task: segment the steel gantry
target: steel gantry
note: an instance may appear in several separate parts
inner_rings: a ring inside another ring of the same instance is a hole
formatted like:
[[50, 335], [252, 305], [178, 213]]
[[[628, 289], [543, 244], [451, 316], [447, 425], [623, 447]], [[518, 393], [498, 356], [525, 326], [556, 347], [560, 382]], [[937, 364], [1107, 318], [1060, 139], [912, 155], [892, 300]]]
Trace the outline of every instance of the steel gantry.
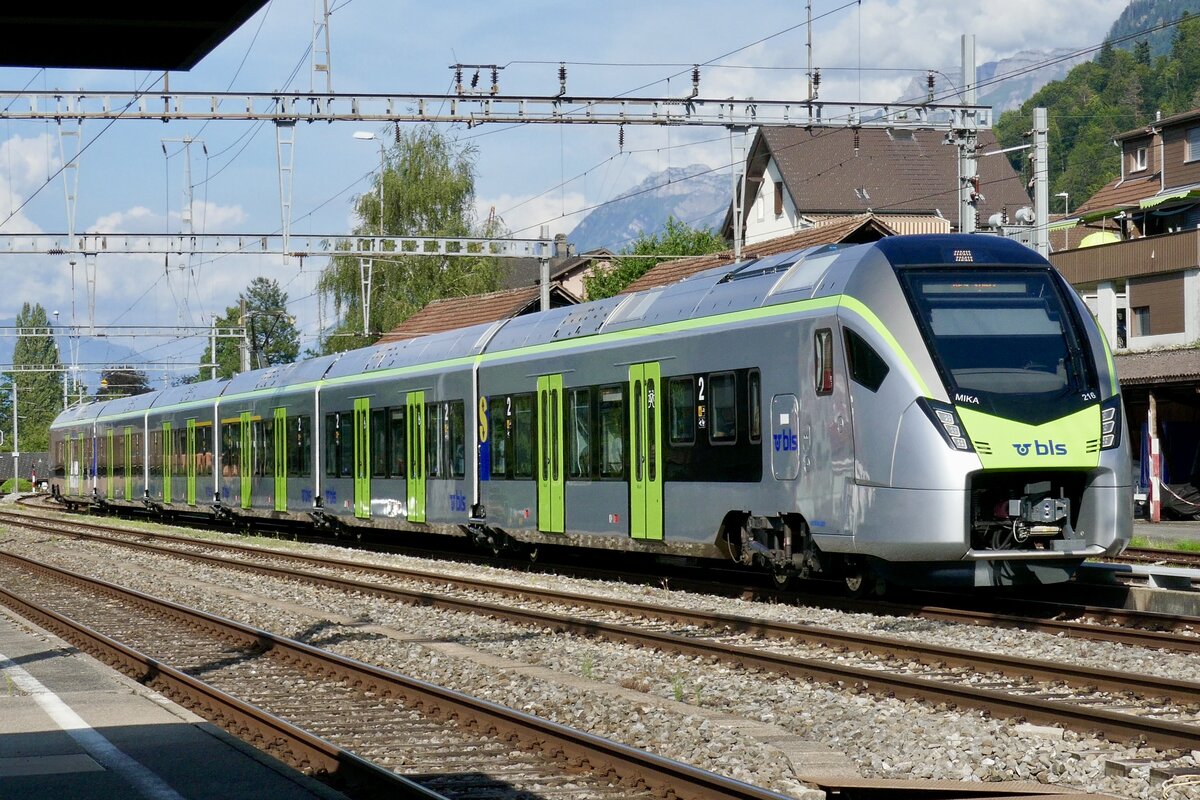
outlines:
[[276, 93], [138, 92], [119, 91], [77, 92], [0, 90], [0, 120], [156, 120], [164, 122], [191, 120], [266, 120], [282, 123], [351, 121], [362, 122], [440, 122], [476, 125], [488, 123], [743, 126], [775, 125], [837, 127], [872, 127], [982, 130], [991, 127], [991, 107], [927, 101], [908, 103], [854, 103], [820, 100], [788, 100], [676, 97], [517, 96], [484, 94], [420, 94]]

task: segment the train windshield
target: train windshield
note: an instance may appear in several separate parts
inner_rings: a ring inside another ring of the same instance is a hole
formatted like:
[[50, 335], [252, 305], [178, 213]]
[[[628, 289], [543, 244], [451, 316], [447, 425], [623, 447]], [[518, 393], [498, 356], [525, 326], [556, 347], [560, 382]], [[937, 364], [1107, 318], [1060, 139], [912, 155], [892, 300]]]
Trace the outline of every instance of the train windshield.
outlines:
[[985, 410], [1031, 421], [1035, 418], [1052, 418], [1063, 412], [1063, 404], [1083, 404], [1083, 394], [1095, 390], [1095, 370], [1083, 345], [1085, 340], [1079, 319], [1046, 269], [990, 269], [955, 270], [918, 268], [899, 271], [923, 332], [950, 391], [955, 396], [966, 395]]

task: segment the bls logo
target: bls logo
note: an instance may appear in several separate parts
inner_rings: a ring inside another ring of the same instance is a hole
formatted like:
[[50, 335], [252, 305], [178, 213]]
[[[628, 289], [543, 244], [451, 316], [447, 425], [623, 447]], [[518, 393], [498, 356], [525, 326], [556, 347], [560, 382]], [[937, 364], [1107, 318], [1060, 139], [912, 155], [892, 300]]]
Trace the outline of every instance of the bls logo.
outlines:
[[773, 434], [773, 443], [775, 451], [794, 451], [798, 450], [798, 437], [789, 429], [785, 428], [781, 433]]
[[1036, 456], [1047, 456], [1052, 455], [1059, 456], [1063, 456], [1067, 455], [1067, 445], [1055, 443], [1052, 439], [1045, 443], [1036, 440], [1032, 443], [1012, 443], [1019, 456], [1027, 456], [1032, 448]]

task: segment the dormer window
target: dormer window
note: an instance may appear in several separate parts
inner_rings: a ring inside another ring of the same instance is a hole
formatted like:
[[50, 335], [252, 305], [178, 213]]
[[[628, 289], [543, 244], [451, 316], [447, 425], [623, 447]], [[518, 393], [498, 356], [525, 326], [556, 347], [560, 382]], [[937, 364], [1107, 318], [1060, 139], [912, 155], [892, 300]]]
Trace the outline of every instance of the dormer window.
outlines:
[[1194, 127], [1187, 130], [1185, 140], [1185, 162], [1200, 160], [1200, 127]]
[[1137, 148], [1131, 155], [1131, 162], [1130, 171], [1138, 171], [1147, 169], [1147, 148], [1143, 146]]

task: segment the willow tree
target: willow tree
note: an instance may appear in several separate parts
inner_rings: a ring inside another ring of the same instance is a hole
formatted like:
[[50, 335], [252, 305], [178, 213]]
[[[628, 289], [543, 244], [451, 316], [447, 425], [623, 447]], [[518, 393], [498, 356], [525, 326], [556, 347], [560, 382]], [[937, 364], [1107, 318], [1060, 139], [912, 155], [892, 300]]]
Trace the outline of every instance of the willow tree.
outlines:
[[[459, 237], [499, 237], [499, 226], [492, 222], [477, 224], [475, 214], [474, 146], [450, 138], [432, 125], [397, 130], [394, 144], [385, 151], [383, 168], [367, 191], [355, 199], [355, 236], [375, 236], [382, 231], [386, 236]], [[397, 252], [371, 259], [371, 291], [367, 324], [368, 336], [363, 334], [362, 264], [358, 256], [334, 255], [318, 282], [318, 291], [333, 301], [337, 321], [323, 343], [325, 352], [341, 351], [369, 343], [436, 299], [485, 293], [500, 288], [504, 268], [499, 259], [478, 255], [449, 256], [415, 255]], [[382, 184], [382, 218], [380, 203], [380, 180]]]

